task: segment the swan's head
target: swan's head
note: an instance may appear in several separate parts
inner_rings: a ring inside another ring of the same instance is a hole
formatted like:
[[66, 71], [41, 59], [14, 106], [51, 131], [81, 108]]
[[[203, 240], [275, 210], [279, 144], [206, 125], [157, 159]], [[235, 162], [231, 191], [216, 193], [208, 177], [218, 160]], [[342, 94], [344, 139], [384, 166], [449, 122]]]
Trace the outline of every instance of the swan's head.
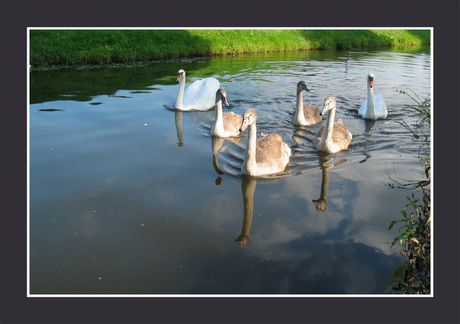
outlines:
[[220, 88], [220, 89], [217, 90], [216, 95], [216, 103], [221, 100], [228, 108], [229, 104], [227, 100], [226, 91]]
[[241, 125], [239, 130], [241, 132], [245, 131], [248, 127], [256, 123], [257, 115], [255, 111], [251, 109], [247, 110], [246, 110], [243, 115], [243, 120], [242, 125]]
[[319, 199], [317, 200], [312, 200], [315, 204], [316, 211], [320, 213], [326, 212], [328, 205], [327, 199]]
[[336, 108], [336, 99], [333, 97], [327, 97], [324, 102], [323, 109], [320, 114], [320, 115], [324, 115], [327, 112], [331, 110]]
[[182, 69], [181, 68], [178, 72], [178, 76], [176, 80], [176, 82], [180, 82], [181, 79], [185, 77], [186, 74], [185, 71]]
[[245, 247], [249, 245], [250, 240], [250, 236], [247, 234], [240, 234], [235, 240], [240, 247]]
[[375, 77], [373, 73], [369, 73], [367, 78], [368, 82], [368, 86], [369, 88], [373, 88], [373, 84], [375, 80]]
[[304, 90], [306, 91], [310, 91], [307, 87], [305, 81], [299, 81], [297, 85], [297, 91], [300, 92]]

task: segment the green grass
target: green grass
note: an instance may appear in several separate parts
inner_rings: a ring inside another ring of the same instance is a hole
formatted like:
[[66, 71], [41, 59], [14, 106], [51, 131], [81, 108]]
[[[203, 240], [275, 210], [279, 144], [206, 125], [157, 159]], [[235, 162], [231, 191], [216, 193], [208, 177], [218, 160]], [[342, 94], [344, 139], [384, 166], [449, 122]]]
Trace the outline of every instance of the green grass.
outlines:
[[430, 44], [430, 30], [293, 30], [289, 29], [235, 30], [225, 29], [169, 30], [30, 30], [30, 63], [33, 67], [48, 66], [62, 66], [95, 65], [140, 62], [175, 59], [183, 57], [269, 52], [278, 52], [312, 50], [369, 49], [391, 47], [418, 47]]

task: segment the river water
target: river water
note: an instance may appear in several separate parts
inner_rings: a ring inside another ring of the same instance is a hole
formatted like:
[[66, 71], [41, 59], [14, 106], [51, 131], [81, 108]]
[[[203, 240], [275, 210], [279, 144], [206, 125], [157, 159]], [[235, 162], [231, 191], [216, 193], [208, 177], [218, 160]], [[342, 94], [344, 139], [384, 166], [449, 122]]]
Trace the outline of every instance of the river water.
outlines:
[[[90, 69], [72, 69], [30, 73], [29, 150], [30, 179], [29, 220], [30, 294], [137, 294], [141, 295], [246, 294], [384, 294], [395, 268], [404, 261], [397, 248], [389, 245], [398, 234], [397, 229], [388, 230], [391, 221], [400, 219], [409, 195], [417, 190], [400, 189], [397, 183], [423, 179], [423, 157], [430, 156], [430, 147], [423, 136], [417, 139], [398, 122], [405, 121], [420, 133], [431, 134], [428, 126], [417, 128], [417, 117], [404, 106], [415, 102], [397, 90], [411, 91], [423, 99], [431, 95], [431, 58], [429, 50], [403, 52], [381, 51], [311, 52], [253, 55], [186, 60], [137, 66]], [[213, 141], [208, 133], [215, 114], [213, 110], [202, 112], [176, 112], [171, 109], [178, 91], [176, 76], [180, 68], [187, 70], [187, 83], [203, 77], [215, 76], [226, 91], [230, 105], [225, 110], [241, 114], [247, 109], [257, 110], [259, 134], [275, 132], [283, 136], [293, 152], [285, 177], [263, 179], [241, 177], [239, 173], [247, 137], [234, 141]], [[303, 79], [311, 91], [304, 95], [304, 101], [321, 106], [326, 96], [337, 98], [337, 115], [354, 135], [350, 149], [329, 156], [318, 154], [312, 146], [313, 136], [324, 123], [307, 127], [295, 127], [290, 120], [295, 107], [296, 83]], [[371, 71], [376, 75], [375, 90], [385, 97], [389, 112], [388, 119], [369, 122], [359, 117], [356, 112], [366, 96], [366, 77]]]

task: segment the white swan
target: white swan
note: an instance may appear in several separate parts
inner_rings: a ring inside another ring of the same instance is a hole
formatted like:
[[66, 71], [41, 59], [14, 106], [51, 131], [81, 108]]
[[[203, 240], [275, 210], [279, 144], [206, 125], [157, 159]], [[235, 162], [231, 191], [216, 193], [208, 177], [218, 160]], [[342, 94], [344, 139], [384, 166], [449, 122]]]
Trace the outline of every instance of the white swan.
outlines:
[[239, 130], [243, 120], [242, 116], [233, 112], [229, 112], [223, 113], [222, 108], [222, 103], [229, 107], [225, 90], [221, 89], [218, 89], [215, 95], [216, 116], [214, 121], [211, 127], [210, 133], [212, 136], [225, 137], [232, 137], [240, 135], [240, 130]]
[[334, 97], [327, 97], [324, 103], [324, 107], [322, 111], [322, 115], [329, 111], [329, 114], [326, 125], [321, 128], [316, 135], [313, 143], [317, 150], [322, 152], [331, 153], [335, 153], [348, 148], [350, 144], [352, 139], [352, 135], [347, 129], [343, 123], [343, 122], [340, 118], [335, 124], [334, 122], [336, 110], [336, 101]]
[[290, 147], [285, 143], [282, 137], [278, 134], [265, 135], [257, 140], [257, 130], [256, 123], [257, 115], [254, 110], [249, 109], [244, 112], [243, 117], [243, 121], [240, 130], [241, 132], [249, 127], [248, 141], [245, 155], [241, 170], [241, 173], [252, 176], [257, 176], [277, 173], [283, 171], [289, 162], [291, 151]]
[[367, 99], [365, 99], [358, 111], [358, 115], [366, 119], [371, 119], [373, 120], [387, 118], [388, 113], [385, 101], [383, 96], [375, 92], [373, 86], [375, 79], [374, 73], [370, 73], [367, 78]]
[[174, 108], [180, 110], [207, 110], [214, 107], [216, 91], [220, 88], [220, 82], [216, 79], [211, 77], [195, 81], [185, 89], [186, 74], [184, 70], [180, 69], [178, 72], [177, 82], [179, 82], [179, 89]]
[[293, 116], [293, 124], [299, 126], [307, 126], [315, 124], [321, 121], [322, 117], [318, 108], [315, 104], [310, 105], [310, 104], [303, 104], [303, 98], [302, 94], [303, 90], [310, 91], [307, 87], [304, 81], [299, 81], [297, 85], [297, 92], [296, 110]]

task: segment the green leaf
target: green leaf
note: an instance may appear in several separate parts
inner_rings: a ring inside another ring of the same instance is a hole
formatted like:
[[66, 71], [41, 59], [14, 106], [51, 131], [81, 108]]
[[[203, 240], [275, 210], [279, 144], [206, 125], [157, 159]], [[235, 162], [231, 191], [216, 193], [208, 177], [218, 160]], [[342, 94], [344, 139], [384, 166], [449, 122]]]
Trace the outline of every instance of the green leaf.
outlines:
[[408, 237], [409, 235], [415, 232], [415, 229], [407, 229], [409, 230], [405, 230], [401, 235], [402, 236]]
[[392, 230], [390, 229], [399, 221], [392, 221], [388, 229], [388, 230]]
[[396, 237], [391, 245], [391, 246], [390, 248], [394, 246], [398, 241], [402, 241], [404, 236], [405, 235], [401, 235], [398, 237]]
[[386, 291], [386, 292], [390, 291], [393, 287], [404, 281], [405, 275], [409, 265], [409, 261], [405, 261], [402, 265], [398, 266], [393, 273], [389, 286]]

